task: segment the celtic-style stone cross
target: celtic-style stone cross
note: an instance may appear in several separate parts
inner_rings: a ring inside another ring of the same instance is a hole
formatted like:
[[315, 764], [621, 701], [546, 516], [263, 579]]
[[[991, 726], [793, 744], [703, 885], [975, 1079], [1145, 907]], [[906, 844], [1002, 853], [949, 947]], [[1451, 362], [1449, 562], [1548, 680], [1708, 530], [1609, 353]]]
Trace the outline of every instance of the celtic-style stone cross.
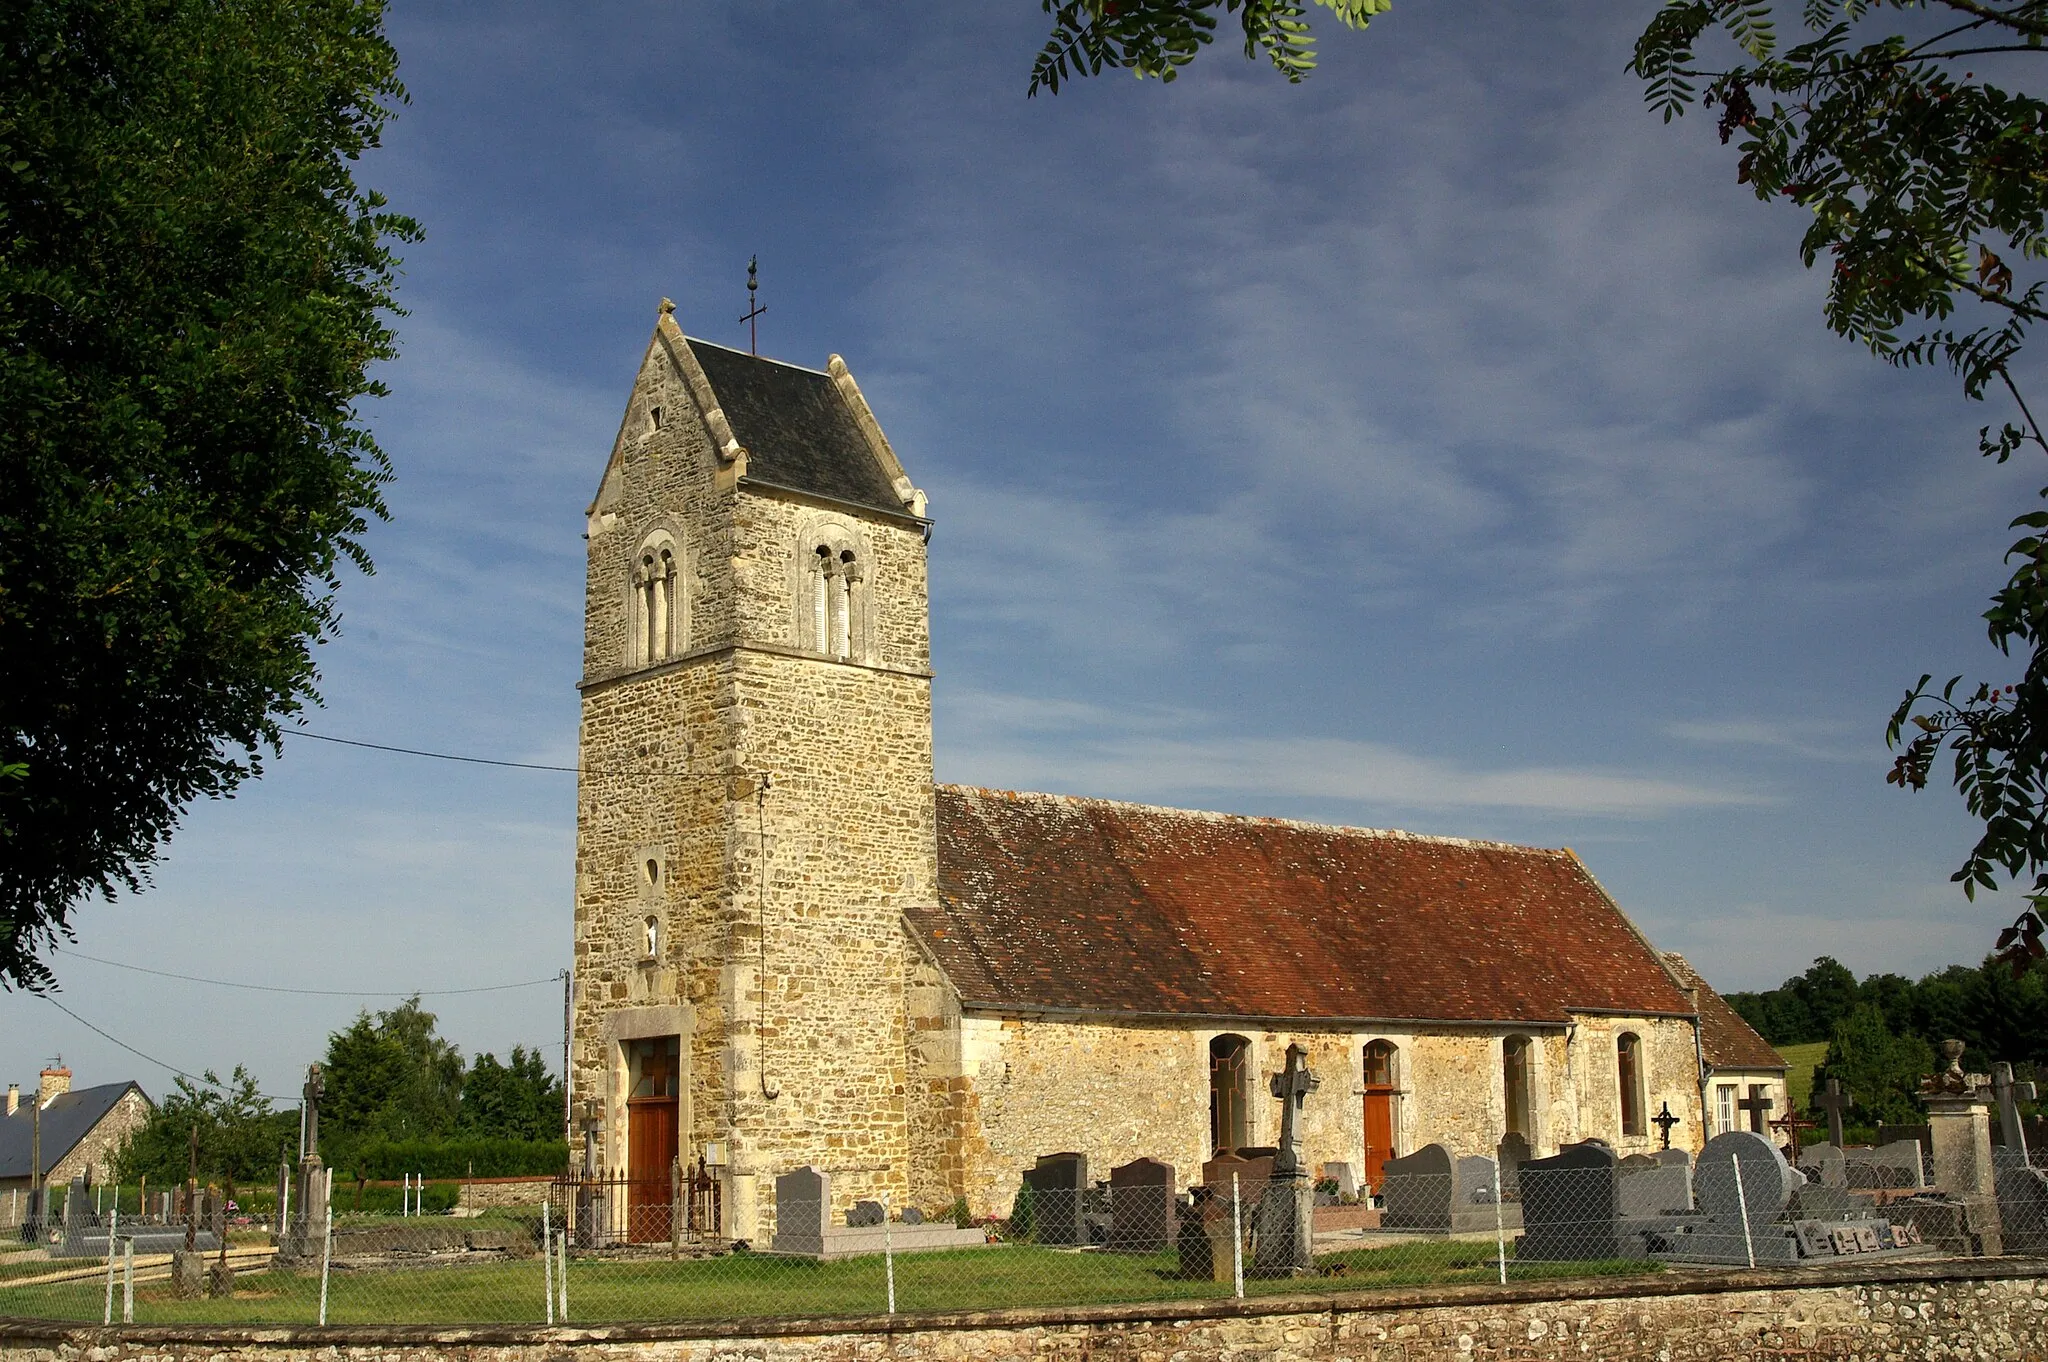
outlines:
[[318, 1158], [319, 1118], [319, 1103], [324, 1094], [324, 1081], [320, 1064], [309, 1065], [308, 1077], [304, 1088], [306, 1140], [305, 1158]]
[[1824, 1092], [1813, 1099], [1814, 1104], [1826, 1110], [1829, 1135], [1828, 1142], [1838, 1148], [1844, 1147], [1843, 1114], [1853, 1103], [1853, 1094], [1842, 1087], [1837, 1079], [1829, 1078], [1826, 1083]]
[[1283, 1104], [1279, 1151], [1274, 1160], [1273, 1175], [1277, 1177], [1299, 1176], [1301, 1169], [1297, 1113], [1306, 1095], [1319, 1087], [1319, 1080], [1307, 1070], [1305, 1049], [1298, 1044], [1290, 1044], [1286, 1052], [1286, 1066], [1284, 1072], [1273, 1077], [1270, 1084], [1272, 1095]]

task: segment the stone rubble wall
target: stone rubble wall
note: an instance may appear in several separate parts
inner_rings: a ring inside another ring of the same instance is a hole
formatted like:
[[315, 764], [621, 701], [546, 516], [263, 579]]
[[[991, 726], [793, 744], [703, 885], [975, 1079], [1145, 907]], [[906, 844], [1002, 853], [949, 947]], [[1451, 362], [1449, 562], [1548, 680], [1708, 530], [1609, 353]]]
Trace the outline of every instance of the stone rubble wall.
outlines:
[[614, 1326], [590, 1331], [533, 1327], [262, 1329], [64, 1326], [0, 1320], [0, 1362], [359, 1362], [934, 1362], [1506, 1362], [1875, 1362], [1879, 1359], [2030, 1359], [2048, 1356], [2048, 1287], [2038, 1265], [1933, 1264], [1850, 1278], [1764, 1271], [1699, 1278], [1397, 1291], [1279, 1300], [890, 1317], [761, 1326]]
[[546, 1200], [553, 1178], [546, 1176], [512, 1178], [466, 1180], [460, 1184], [456, 1206], [465, 1210], [531, 1208]]
[[[1303, 1153], [1311, 1166], [1340, 1160], [1363, 1172], [1363, 1060], [1366, 1045], [1383, 1039], [1397, 1046], [1396, 1143], [1402, 1154], [1441, 1142], [1455, 1155], [1493, 1155], [1506, 1115], [1501, 1034], [1475, 1030], [1310, 1031], [966, 1015], [938, 969], [920, 956], [907, 987], [914, 1199], [930, 1212], [965, 1195], [974, 1214], [1007, 1215], [1026, 1169], [1041, 1155], [1072, 1150], [1088, 1154], [1091, 1180], [1105, 1180], [1112, 1168], [1143, 1156], [1170, 1163], [1184, 1189], [1209, 1156], [1209, 1044], [1217, 1035], [1242, 1035], [1251, 1045], [1250, 1123], [1255, 1143], [1277, 1143], [1281, 1116], [1268, 1082], [1284, 1068], [1286, 1047], [1300, 1042], [1321, 1085], [1302, 1109]], [[1625, 1154], [1658, 1148], [1657, 1131], [1626, 1137], [1620, 1131], [1616, 1039], [1626, 1030], [1642, 1036], [1649, 1115], [1667, 1102], [1684, 1123], [1673, 1131], [1674, 1146], [1696, 1150], [1703, 1144], [1689, 1020], [1604, 1018], [1581, 1023], [1566, 1064], [1564, 1033], [1534, 1033], [1535, 1155], [1595, 1135]]]

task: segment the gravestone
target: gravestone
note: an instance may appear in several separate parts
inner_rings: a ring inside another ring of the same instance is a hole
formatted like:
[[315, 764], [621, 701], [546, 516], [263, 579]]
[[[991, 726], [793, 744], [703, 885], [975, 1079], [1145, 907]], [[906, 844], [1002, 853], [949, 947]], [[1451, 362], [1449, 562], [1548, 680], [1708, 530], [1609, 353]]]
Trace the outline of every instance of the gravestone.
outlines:
[[1845, 1188], [1849, 1185], [1847, 1179], [1847, 1159], [1841, 1148], [1833, 1142], [1810, 1147], [1802, 1153], [1802, 1171], [1808, 1172], [1813, 1181], [1823, 1186]]
[[847, 1228], [868, 1228], [881, 1226], [886, 1218], [886, 1212], [882, 1203], [874, 1200], [857, 1200], [847, 1212], [846, 1218]]
[[925, 1218], [921, 1209], [915, 1206], [909, 1206], [904, 1208], [899, 1218], [902, 1224], [908, 1226], [919, 1226], [925, 1224]]
[[812, 1166], [803, 1166], [777, 1177], [775, 1184], [775, 1228], [771, 1245], [774, 1252], [822, 1255], [826, 1233], [830, 1228], [830, 1175]]
[[1739, 1265], [1749, 1263], [1752, 1254], [1757, 1265], [1792, 1265], [1799, 1260], [1799, 1242], [1795, 1231], [1781, 1220], [1800, 1177], [1768, 1139], [1750, 1132], [1736, 1131], [1714, 1136], [1701, 1152], [1694, 1182], [1695, 1201], [1700, 1214], [1673, 1254], [1693, 1260]]
[[1500, 1177], [1502, 1200], [1507, 1201], [1519, 1201], [1519, 1171], [1532, 1157], [1532, 1150], [1527, 1139], [1520, 1132], [1510, 1131], [1500, 1141], [1496, 1151], [1496, 1161]]
[[2000, 1146], [1993, 1149], [1996, 1197], [2002, 1229], [2002, 1245], [2006, 1253], [2048, 1257], [2048, 1173], [2031, 1166], [2019, 1148]]
[[1032, 1213], [1032, 1239], [1039, 1244], [1059, 1246], [1082, 1246], [1090, 1242], [1084, 1220], [1083, 1195], [1088, 1186], [1086, 1155], [1074, 1151], [1038, 1157], [1035, 1167], [1023, 1173], [1023, 1182], [1033, 1190]]
[[1691, 1169], [1684, 1150], [1666, 1150], [1659, 1154], [1678, 1154], [1676, 1161], [1653, 1156], [1633, 1155], [1621, 1160], [1618, 1166], [1617, 1215], [1622, 1220], [1645, 1219], [1689, 1213], [1692, 1209]]
[[[1381, 1228], [1447, 1233], [1492, 1230], [1497, 1222], [1494, 1201], [1494, 1161], [1476, 1156], [1453, 1158], [1444, 1146], [1433, 1143], [1410, 1155], [1387, 1160], [1383, 1167]], [[1511, 1226], [1520, 1222], [1512, 1207], [1501, 1207], [1500, 1223]]]
[[1321, 1180], [1335, 1183], [1338, 1197], [1342, 1200], [1355, 1199], [1359, 1191], [1357, 1176], [1352, 1164], [1344, 1161], [1325, 1162], [1321, 1167]]
[[1906, 1138], [1868, 1149], [1854, 1147], [1844, 1150], [1844, 1185], [1852, 1189], [1917, 1189], [1926, 1187], [1922, 1144], [1916, 1139]]
[[1602, 1144], [1588, 1142], [1569, 1146], [1552, 1156], [1524, 1163], [1520, 1178], [1521, 1206], [1524, 1232], [1517, 1251], [1517, 1260], [1550, 1261], [1609, 1259], [1624, 1257], [1619, 1220], [1620, 1163], [1612, 1149]]
[[1826, 1111], [1829, 1133], [1828, 1144], [1838, 1150], [1843, 1146], [1843, 1115], [1854, 1104], [1853, 1093], [1842, 1087], [1837, 1079], [1829, 1078], [1825, 1084], [1824, 1090], [1814, 1096], [1813, 1103]]
[[1174, 1170], [1171, 1165], [1142, 1157], [1110, 1171], [1110, 1198], [1111, 1222], [1108, 1237], [1108, 1249], [1119, 1252], [1148, 1253], [1170, 1249], [1175, 1243], [1177, 1224], [1174, 1193]]

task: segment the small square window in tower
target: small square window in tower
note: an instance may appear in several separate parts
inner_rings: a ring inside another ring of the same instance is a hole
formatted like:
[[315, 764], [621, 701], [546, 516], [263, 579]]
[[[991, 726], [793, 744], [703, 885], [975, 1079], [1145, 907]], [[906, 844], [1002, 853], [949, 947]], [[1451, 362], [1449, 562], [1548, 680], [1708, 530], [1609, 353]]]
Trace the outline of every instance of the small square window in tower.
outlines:
[[672, 1191], [671, 1174], [679, 1153], [680, 1037], [674, 1035], [625, 1041], [628, 1077], [627, 1118], [628, 1237], [631, 1242], [657, 1242], [671, 1238]]

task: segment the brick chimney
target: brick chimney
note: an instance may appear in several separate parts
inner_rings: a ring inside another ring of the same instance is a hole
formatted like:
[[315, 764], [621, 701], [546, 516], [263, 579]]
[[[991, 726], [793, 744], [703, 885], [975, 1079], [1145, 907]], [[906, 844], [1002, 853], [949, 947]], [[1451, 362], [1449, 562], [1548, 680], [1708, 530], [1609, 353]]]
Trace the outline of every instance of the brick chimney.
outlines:
[[70, 1091], [72, 1072], [65, 1067], [43, 1069], [40, 1074], [40, 1082], [38, 1100], [39, 1109], [45, 1108], [57, 1097]]
[[8, 1086], [6, 1101], [6, 1115], [11, 1117], [18, 1111], [20, 1100], [20, 1092], [19, 1085], [11, 1083]]

